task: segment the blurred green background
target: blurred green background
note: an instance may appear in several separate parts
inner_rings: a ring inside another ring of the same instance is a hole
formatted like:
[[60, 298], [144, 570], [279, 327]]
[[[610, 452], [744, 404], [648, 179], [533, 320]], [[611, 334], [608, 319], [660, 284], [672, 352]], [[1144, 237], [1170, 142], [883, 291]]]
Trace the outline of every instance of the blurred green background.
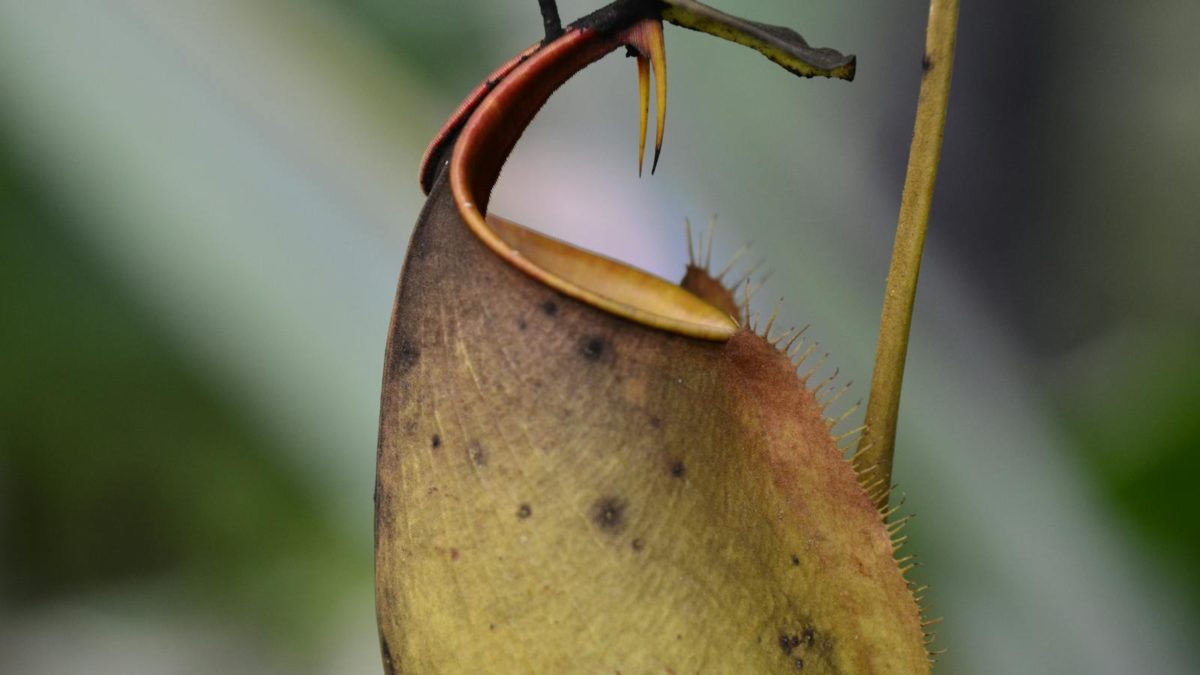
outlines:
[[[422, 201], [414, 173], [424, 146], [464, 93], [500, 62], [541, 36], [534, 0], [172, 0], [0, 0], [0, 673], [380, 673], [372, 598], [371, 505], [379, 384], [386, 325], [408, 235]], [[1150, 8], [1111, 0], [1065, 3], [963, 3], [951, 109], [902, 408], [897, 470], [932, 609], [947, 618], [938, 631], [942, 673], [1190, 673], [1200, 671], [1200, 491], [1200, 71], [1195, 66], [1200, 4], [1171, 0]], [[494, 211], [676, 279], [686, 259], [682, 222], [720, 216], [714, 257], [722, 262], [746, 241], [774, 272], [758, 303], [785, 298], [782, 322], [806, 324], [865, 395], [920, 71], [926, 3], [719, 1], [740, 15], [799, 28], [812, 42], [859, 54], [856, 82], [800, 81], [746, 49], [668, 26], [670, 97], [666, 142], [657, 176], [636, 179], [636, 95], [633, 64], [611, 56], [565, 86], [525, 135], [495, 192]], [[562, 0], [564, 20], [590, 12], [599, 2]]]

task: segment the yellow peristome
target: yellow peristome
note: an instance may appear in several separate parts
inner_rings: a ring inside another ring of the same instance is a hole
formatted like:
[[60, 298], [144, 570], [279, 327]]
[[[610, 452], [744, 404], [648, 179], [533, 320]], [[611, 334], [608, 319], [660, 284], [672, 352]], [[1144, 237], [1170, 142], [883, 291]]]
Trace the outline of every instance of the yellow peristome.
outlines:
[[530, 266], [538, 270], [534, 276], [567, 294], [639, 323], [707, 339], [724, 340], [732, 336], [739, 326], [733, 317], [680, 286], [615, 260], [573, 246], [567, 243], [541, 234], [493, 214], [488, 214], [485, 221], [498, 240], [484, 241], [505, 259], [527, 271]]

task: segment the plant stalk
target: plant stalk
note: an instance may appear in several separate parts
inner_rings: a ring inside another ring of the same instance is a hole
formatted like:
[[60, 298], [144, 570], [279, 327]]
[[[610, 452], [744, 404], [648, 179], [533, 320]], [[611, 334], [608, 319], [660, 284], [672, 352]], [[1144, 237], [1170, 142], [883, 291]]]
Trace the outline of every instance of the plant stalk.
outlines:
[[951, 81], [958, 12], [958, 0], [931, 0], [916, 117], [899, 214], [893, 253], [887, 278], [874, 370], [866, 415], [866, 428], [853, 461], [868, 485], [880, 485], [872, 497], [882, 509], [889, 500], [899, 403], [918, 276], [940, 156]]
[[543, 19], [543, 25], [545, 33], [545, 43], [549, 43], [563, 34], [563, 30], [560, 17], [557, 6], [556, 0], [539, 0], [539, 6]]

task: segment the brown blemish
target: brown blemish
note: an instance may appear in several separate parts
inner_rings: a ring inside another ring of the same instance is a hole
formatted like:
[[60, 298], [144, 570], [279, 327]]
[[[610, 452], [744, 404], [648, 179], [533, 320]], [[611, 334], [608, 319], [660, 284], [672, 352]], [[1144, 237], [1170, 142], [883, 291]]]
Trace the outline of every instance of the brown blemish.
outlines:
[[532, 514], [532, 510], [531, 506], [527, 503], [523, 503], [519, 505], [516, 515], [519, 519], [523, 520], [529, 518]]
[[933, 66], [933, 63], [931, 58], [928, 54], [924, 54], [922, 61], [922, 72], [925, 73], [929, 72]]
[[580, 348], [581, 353], [587, 360], [594, 361], [600, 360], [608, 348], [608, 343], [604, 338], [597, 336], [593, 336], [584, 339]]
[[473, 441], [468, 446], [467, 451], [468, 457], [472, 463], [479, 467], [487, 467], [489, 459], [487, 450], [477, 441]]
[[786, 656], [791, 656], [792, 652], [800, 645], [800, 637], [794, 634], [790, 635], [785, 633], [781, 633], [778, 640], [778, 644], [780, 648]]
[[520, 331], [524, 331], [527, 329], [527, 325], [526, 321], [522, 318], [523, 319], [518, 319], [517, 325]]
[[456, 548], [449, 548], [450, 557], [451, 561], [458, 561], [460, 557], [460, 551]]
[[634, 552], [641, 552], [644, 548], [644, 544], [643, 540], [639, 538], [635, 538], [631, 543], [631, 547]]
[[625, 501], [619, 498], [610, 496], [601, 498], [594, 503], [591, 513], [593, 521], [597, 527], [604, 531], [615, 534], [624, 529], [625, 523], [625, 510], [627, 505]]
[[620, 384], [620, 389], [623, 397], [627, 402], [636, 407], [640, 408], [645, 406], [649, 397], [649, 393], [646, 379], [641, 377], [635, 377], [625, 378], [618, 374], [614, 376], [614, 381]]
[[392, 655], [387, 640], [382, 638], [380, 640], [381, 644], [382, 658], [385, 675], [393, 675], [395, 672]]
[[712, 277], [708, 270], [694, 265], [689, 265], [679, 285], [689, 291], [730, 315], [737, 317], [740, 313], [740, 309], [732, 293], [718, 280]]
[[797, 554], [793, 554], [791, 557], [791, 562], [793, 566], [799, 566], [800, 564], [800, 559]]
[[662, 427], [662, 421], [658, 416], [653, 416], [649, 418], [649, 423], [651, 427], [657, 429]]
[[390, 513], [390, 510], [386, 510], [381, 507], [384, 496], [383, 492], [385, 488], [377, 475], [373, 495], [374, 509], [373, 530], [375, 541], [380, 541], [381, 537], [381, 530], [384, 524], [386, 516], [385, 513]]
[[548, 316], [553, 317], [557, 315], [558, 311], [558, 307], [556, 303], [552, 300], [546, 300], [541, 306], [544, 313]]
[[686, 466], [682, 460], [677, 460], [671, 464], [670, 470], [672, 477], [681, 479], [685, 477], [686, 473]]
[[402, 338], [397, 341], [392, 353], [392, 357], [400, 375], [404, 375], [414, 367], [419, 362], [421, 354], [419, 347], [410, 340], [405, 338]]
[[443, 444], [439, 434], [434, 434], [431, 439], [431, 447], [435, 449], [439, 448]]

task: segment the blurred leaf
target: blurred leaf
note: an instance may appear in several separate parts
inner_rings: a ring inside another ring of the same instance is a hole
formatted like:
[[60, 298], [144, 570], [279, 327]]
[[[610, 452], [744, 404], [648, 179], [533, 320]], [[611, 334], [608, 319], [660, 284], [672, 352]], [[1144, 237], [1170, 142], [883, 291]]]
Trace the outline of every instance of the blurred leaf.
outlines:
[[[365, 568], [366, 552], [355, 554], [320, 512], [318, 505], [253, 420], [237, 410], [200, 373], [194, 372], [149, 321], [61, 230], [53, 206], [38, 200], [11, 162], [1, 162], [0, 175], [0, 303], [4, 325], [0, 338], [0, 544], [4, 597], [19, 604], [42, 603], [59, 596], [163, 577], [181, 577], [186, 601], [232, 611], [236, 617], [292, 632], [307, 632], [356, 565]], [[265, 591], [285, 579], [291, 590]]]
[[1120, 333], [1082, 355], [1069, 370], [1071, 386], [1059, 392], [1070, 426], [1103, 488], [1110, 494], [1114, 505], [1128, 518], [1132, 531], [1173, 565], [1181, 577], [1189, 581], [1191, 600], [1200, 608], [1200, 521], [1188, 515], [1195, 513], [1195, 477], [1200, 474], [1200, 355], [1195, 348], [1200, 342], [1200, 327], [1142, 328], [1131, 333]]

